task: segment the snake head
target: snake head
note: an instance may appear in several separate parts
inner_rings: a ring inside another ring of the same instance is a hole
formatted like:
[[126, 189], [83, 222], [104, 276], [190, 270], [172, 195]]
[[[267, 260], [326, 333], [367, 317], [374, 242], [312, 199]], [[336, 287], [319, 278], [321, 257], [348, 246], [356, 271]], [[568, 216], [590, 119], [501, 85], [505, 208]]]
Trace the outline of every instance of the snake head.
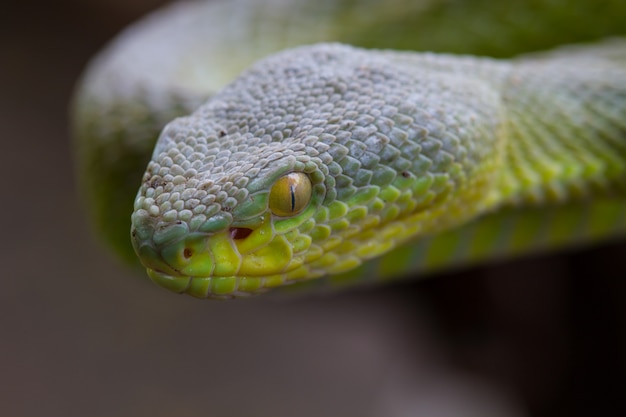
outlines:
[[132, 239], [135, 250], [154, 282], [177, 292], [185, 292], [198, 297], [223, 298], [251, 294], [289, 282], [298, 274], [309, 275], [307, 271], [298, 271], [311, 255], [311, 237], [307, 234], [315, 225], [313, 218], [326, 195], [325, 166], [320, 159], [310, 155], [319, 155], [319, 150], [296, 140], [276, 141], [256, 130], [256, 136], [242, 133], [232, 126], [192, 131], [197, 115], [187, 119], [177, 120], [164, 131], [146, 173], [136, 201], [132, 221]]
[[[131, 232], [134, 249], [153, 281], [166, 288], [199, 297], [224, 298], [254, 294], [274, 287], [356, 269], [362, 262], [388, 252], [398, 243], [472, 215], [479, 204], [476, 196], [485, 191], [489, 149], [494, 127], [484, 100], [489, 94], [463, 94], [465, 86], [452, 76], [453, 85], [436, 73], [416, 71], [414, 65], [401, 65], [388, 55], [335, 44], [300, 48], [275, 55], [255, 65], [190, 116], [174, 120], [162, 131], [135, 201]], [[433, 98], [432, 89], [460, 90], [458, 99], [441, 102]], [[485, 146], [476, 146], [463, 137], [479, 136]]]

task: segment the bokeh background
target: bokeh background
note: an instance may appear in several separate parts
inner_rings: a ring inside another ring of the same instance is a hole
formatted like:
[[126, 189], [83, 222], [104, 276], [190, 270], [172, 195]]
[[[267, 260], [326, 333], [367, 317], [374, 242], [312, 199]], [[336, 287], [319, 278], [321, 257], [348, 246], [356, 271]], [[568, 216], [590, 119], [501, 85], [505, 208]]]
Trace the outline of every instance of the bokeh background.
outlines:
[[626, 416], [626, 245], [617, 241], [588, 249], [517, 260], [438, 275], [431, 279], [333, 295], [226, 302], [208, 302], [172, 295], [117, 263], [91, 234], [75, 185], [68, 120], [68, 106], [74, 84], [89, 58], [124, 26], [165, 2], [161, 0], [61, 0], [3, 3], [0, 24], [1, 221], [0, 276], [4, 284], [0, 294], [0, 416], [256, 416], [429, 417], [478, 416]]

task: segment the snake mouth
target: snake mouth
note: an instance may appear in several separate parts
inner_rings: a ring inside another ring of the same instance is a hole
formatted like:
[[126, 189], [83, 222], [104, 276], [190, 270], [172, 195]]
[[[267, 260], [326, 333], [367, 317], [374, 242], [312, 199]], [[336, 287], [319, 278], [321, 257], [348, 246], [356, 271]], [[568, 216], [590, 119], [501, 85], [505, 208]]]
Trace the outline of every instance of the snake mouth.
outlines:
[[263, 292], [270, 288], [284, 285], [292, 281], [295, 272], [304, 262], [304, 253], [310, 244], [310, 239], [299, 237], [296, 231], [285, 233], [279, 233], [274, 230], [270, 215], [266, 213], [261, 220], [260, 224], [253, 227], [229, 227], [216, 233], [186, 232], [166, 241], [159, 241], [154, 238], [141, 239], [133, 233], [135, 250], [153, 282], [162, 287], [178, 293], [185, 293], [202, 298], [227, 298], [242, 297]]
[[197, 298], [222, 299], [242, 298], [260, 294], [267, 291], [272, 288], [285, 285], [285, 275], [279, 275], [263, 277], [232, 276], [224, 277], [198, 277], [178, 276], [170, 275], [161, 271], [155, 270], [148, 268], [147, 271], [148, 275], [153, 282], [161, 287], [180, 294], [186, 293]]

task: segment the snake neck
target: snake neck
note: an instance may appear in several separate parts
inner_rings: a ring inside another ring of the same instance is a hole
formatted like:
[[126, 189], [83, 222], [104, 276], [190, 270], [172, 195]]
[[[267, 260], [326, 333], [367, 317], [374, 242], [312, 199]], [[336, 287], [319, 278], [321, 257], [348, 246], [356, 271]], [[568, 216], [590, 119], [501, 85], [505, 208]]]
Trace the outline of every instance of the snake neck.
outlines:
[[519, 61], [510, 72], [502, 93], [507, 115], [506, 129], [508, 138], [505, 145], [502, 170], [496, 185], [497, 197], [502, 205], [538, 205], [546, 203], [560, 203], [603, 195], [613, 195], [624, 191], [623, 183], [626, 169], [623, 162], [626, 157], [626, 73], [617, 53], [626, 51], [626, 42], [618, 42], [607, 46], [604, 60], [581, 53], [585, 49], [562, 54]]

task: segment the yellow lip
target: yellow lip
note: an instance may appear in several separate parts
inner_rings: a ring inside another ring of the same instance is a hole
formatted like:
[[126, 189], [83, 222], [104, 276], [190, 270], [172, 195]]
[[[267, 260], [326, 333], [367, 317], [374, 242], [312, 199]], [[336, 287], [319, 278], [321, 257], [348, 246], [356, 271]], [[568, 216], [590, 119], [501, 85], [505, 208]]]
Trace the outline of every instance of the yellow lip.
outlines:
[[184, 239], [177, 241], [150, 253], [159, 259], [146, 260], [148, 275], [158, 285], [178, 293], [184, 293], [203, 298], [226, 298], [239, 297], [258, 293], [270, 288], [283, 285], [301, 274], [297, 274], [297, 269], [303, 266], [305, 250], [310, 246], [311, 240], [293, 231], [280, 235], [274, 230], [271, 214], [267, 213], [262, 218], [260, 225], [253, 229], [246, 229], [245, 233], [233, 228], [208, 236], [193, 233]]

